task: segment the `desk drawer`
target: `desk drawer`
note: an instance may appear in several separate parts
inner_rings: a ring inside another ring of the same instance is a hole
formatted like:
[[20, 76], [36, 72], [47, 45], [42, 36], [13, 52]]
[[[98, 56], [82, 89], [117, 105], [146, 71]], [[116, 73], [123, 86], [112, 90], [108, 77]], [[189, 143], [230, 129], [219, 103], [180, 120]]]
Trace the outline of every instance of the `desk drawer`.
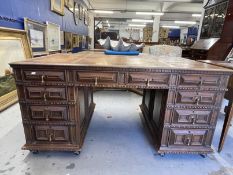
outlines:
[[80, 83], [94, 84], [95, 85], [109, 83], [117, 83], [118, 81], [118, 72], [77, 72], [77, 81]]
[[174, 112], [172, 117], [172, 121], [170, 121], [174, 124], [185, 125], [209, 125], [211, 120], [212, 114], [213, 114], [212, 110], [200, 110], [198, 109], [192, 110], [174, 109]]
[[68, 119], [68, 110], [66, 106], [39, 106], [35, 105], [33, 106], [29, 106], [29, 113], [30, 117], [32, 120], [45, 121], [67, 121]]
[[26, 98], [30, 100], [41, 100], [45, 101], [56, 100], [66, 100], [66, 88], [64, 87], [46, 87], [25, 87], [26, 91]]
[[176, 100], [176, 104], [191, 105], [215, 105], [217, 102], [219, 98], [217, 98], [218, 94], [217, 92], [209, 91], [203, 91], [199, 92], [195, 91], [178, 91], [177, 94]]
[[39, 126], [33, 126], [34, 138], [36, 142], [53, 143], [62, 142], [60, 143], [65, 143], [70, 142], [69, 126], [45, 126], [41, 125]]
[[130, 72], [128, 75], [128, 83], [131, 84], [136, 84], [149, 87], [151, 86], [160, 85], [160, 86], [163, 85], [167, 86], [169, 85], [170, 75], [168, 74], [158, 73], [154, 73], [136, 72]]
[[221, 80], [221, 76], [215, 75], [206, 75], [190, 74], [183, 74], [185, 75], [180, 75], [179, 86], [186, 87], [200, 86], [213, 87], [219, 87], [220, 85]]
[[183, 146], [187, 147], [192, 146], [204, 146], [209, 145], [210, 147], [211, 140], [212, 130], [206, 129], [170, 129], [169, 131], [168, 144], [169, 146], [174, 147], [179, 146], [177, 147]]
[[65, 73], [62, 71], [48, 71], [44, 70], [46, 71], [40, 70], [25, 70], [24, 72], [23, 70], [24, 80], [27, 81], [42, 81], [40, 82], [44, 83], [48, 81], [49, 82], [54, 82], [52, 81], [59, 82], [64, 82], [65, 80]]

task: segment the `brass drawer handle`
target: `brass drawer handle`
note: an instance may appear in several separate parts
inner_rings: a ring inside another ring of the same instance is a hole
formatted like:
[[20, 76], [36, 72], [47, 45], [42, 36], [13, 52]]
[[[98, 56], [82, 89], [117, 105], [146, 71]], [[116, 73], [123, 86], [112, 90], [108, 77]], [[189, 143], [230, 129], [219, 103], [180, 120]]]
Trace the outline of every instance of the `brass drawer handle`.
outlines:
[[45, 81], [44, 80], [44, 75], [42, 75], [41, 78], [41, 82], [43, 85]]
[[192, 115], [191, 117], [191, 121], [193, 125], [196, 123], [196, 116]]
[[195, 105], [199, 105], [200, 99], [200, 98], [201, 97], [197, 96], [193, 98], [193, 101], [197, 104]]
[[98, 84], [98, 79], [99, 78], [95, 77], [95, 86], [99, 85]]
[[150, 85], [150, 80], [148, 78], [147, 81], [146, 86], [149, 87]]
[[189, 147], [191, 144], [191, 138], [187, 138], [186, 141], [186, 143]]
[[43, 96], [45, 103], [47, 101], [46, 94], [46, 92], [44, 92]]
[[52, 142], [52, 136], [54, 135], [50, 134], [49, 135], [49, 142]]

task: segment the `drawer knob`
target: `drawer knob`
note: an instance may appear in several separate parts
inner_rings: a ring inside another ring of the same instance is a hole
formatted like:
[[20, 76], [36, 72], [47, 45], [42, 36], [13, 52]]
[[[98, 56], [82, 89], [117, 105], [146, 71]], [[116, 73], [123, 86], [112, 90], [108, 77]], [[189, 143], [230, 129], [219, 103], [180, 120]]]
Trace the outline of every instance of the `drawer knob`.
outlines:
[[52, 142], [52, 134], [49, 134], [49, 142]]

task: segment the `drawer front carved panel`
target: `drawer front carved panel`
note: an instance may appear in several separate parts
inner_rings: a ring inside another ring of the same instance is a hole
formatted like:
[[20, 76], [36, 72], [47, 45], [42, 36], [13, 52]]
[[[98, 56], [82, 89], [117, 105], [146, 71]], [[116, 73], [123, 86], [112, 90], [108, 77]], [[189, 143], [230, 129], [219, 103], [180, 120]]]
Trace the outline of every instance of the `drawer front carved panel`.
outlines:
[[51, 121], [66, 121], [68, 118], [68, 114], [67, 107], [63, 106], [31, 106], [29, 107], [30, 115], [31, 119], [34, 120]]

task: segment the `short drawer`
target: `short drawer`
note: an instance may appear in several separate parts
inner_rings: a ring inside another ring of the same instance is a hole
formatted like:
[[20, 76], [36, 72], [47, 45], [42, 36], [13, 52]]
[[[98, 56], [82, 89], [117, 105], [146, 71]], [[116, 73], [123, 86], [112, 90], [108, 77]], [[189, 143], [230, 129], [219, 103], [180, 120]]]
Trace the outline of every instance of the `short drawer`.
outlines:
[[191, 105], [215, 105], [217, 102], [219, 98], [216, 97], [218, 97], [218, 93], [214, 91], [200, 91], [202, 92], [194, 91], [178, 91], [177, 93], [176, 100], [176, 104]]
[[153, 86], [159, 85], [160, 86], [162, 85], [167, 86], [169, 85], [170, 75], [168, 74], [158, 73], [154, 73], [136, 72], [129, 72], [128, 75], [128, 83], [131, 84], [146, 86], [148, 87]]
[[68, 119], [68, 110], [66, 106], [44, 106], [32, 105], [34, 106], [29, 106], [29, 115], [31, 120], [46, 121], [67, 121]]
[[207, 87], [219, 87], [221, 82], [221, 76], [217, 75], [211, 75], [189, 74], [182, 74], [184, 75], [180, 75], [179, 84], [179, 86], [184, 87], [202, 86]]
[[78, 72], [76, 73], [77, 77], [77, 82], [80, 83], [84, 83], [96, 85], [110, 83], [117, 83], [118, 81], [118, 72]]
[[25, 87], [26, 93], [26, 98], [30, 100], [41, 100], [45, 101], [56, 100], [66, 100], [66, 88], [64, 87]]
[[168, 141], [168, 145], [171, 146], [205, 146], [209, 145], [210, 147], [212, 132], [213, 134], [212, 130], [206, 129], [170, 129], [169, 132]]
[[213, 111], [211, 110], [201, 110], [197, 109], [193, 110], [174, 109], [174, 111], [172, 115], [172, 118], [171, 123], [173, 124], [186, 125], [209, 125], [211, 120], [212, 114], [213, 116]]
[[61, 71], [48, 71], [44, 70], [46, 71], [40, 70], [24, 70], [23, 72], [23, 76], [25, 81], [39, 81], [43, 83], [48, 82], [64, 82], [65, 80], [65, 72]]
[[57, 143], [61, 142], [62, 143], [66, 143], [70, 142], [69, 126], [45, 126], [42, 125], [38, 126], [33, 126], [34, 138], [36, 142], [53, 143]]

